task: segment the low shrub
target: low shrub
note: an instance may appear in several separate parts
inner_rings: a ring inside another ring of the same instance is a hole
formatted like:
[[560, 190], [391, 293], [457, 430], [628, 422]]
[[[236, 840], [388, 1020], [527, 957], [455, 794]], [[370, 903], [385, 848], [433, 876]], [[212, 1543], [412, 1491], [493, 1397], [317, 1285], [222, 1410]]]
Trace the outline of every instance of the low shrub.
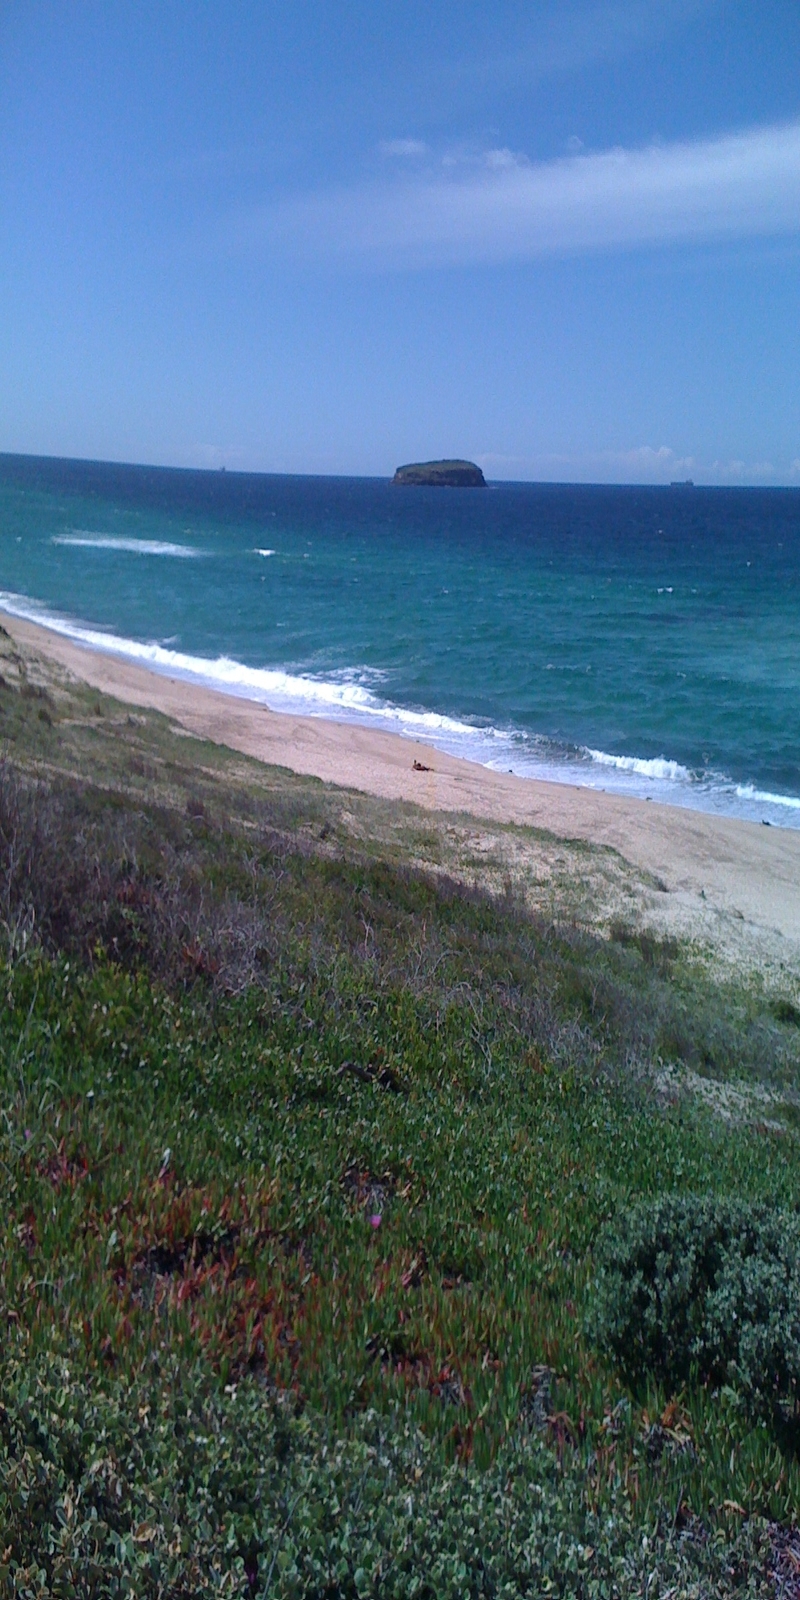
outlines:
[[595, 1344], [609, 1353], [634, 1383], [651, 1376], [678, 1385], [695, 1378], [707, 1384], [729, 1384], [741, 1392], [753, 1410], [796, 1418], [800, 1385], [800, 1217], [773, 1206], [694, 1196], [668, 1196], [638, 1205], [621, 1216], [601, 1237], [588, 1326]]
[[256, 1595], [276, 1600], [514, 1600], [547, 1594], [554, 1600], [633, 1600], [644, 1593], [763, 1600], [774, 1594], [770, 1529], [753, 1518], [735, 1533], [696, 1526], [675, 1539], [672, 1515], [635, 1528], [627, 1496], [620, 1493], [600, 1511], [590, 1505], [590, 1483], [580, 1460], [562, 1462], [533, 1434], [511, 1438], [490, 1471], [445, 1464], [435, 1447], [401, 1417], [364, 1415], [344, 1440], [252, 1379], [221, 1394], [196, 1371], [167, 1371], [130, 1386], [113, 1377], [83, 1378], [63, 1359], [18, 1360], [11, 1356], [0, 1376], [0, 1592], [14, 1599], [80, 1596], [84, 1600], [234, 1600]]

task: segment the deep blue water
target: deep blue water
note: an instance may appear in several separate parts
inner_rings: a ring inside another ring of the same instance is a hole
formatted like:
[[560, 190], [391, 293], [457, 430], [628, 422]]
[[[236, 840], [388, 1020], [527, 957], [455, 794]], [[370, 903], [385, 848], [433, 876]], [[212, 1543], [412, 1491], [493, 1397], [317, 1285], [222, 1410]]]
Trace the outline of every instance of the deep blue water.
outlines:
[[270, 704], [386, 725], [494, 765], [800, 827], [800, 490], [497, 484], [484, 491], [395, 488], [384, 481], [199, 472], [0, 456], [0, 604], [168, 670], [216, 682]]

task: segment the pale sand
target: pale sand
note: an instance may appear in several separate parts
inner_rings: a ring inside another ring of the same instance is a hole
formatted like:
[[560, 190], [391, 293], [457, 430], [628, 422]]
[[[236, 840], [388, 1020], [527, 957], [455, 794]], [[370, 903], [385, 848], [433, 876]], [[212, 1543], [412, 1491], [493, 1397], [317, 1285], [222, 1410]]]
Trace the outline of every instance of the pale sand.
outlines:
[[[49, 630], [6, 615], [3, 623], [18, 645], [60, 664], [78, 679], [126, 703], [158, 709], [188, 731], [263, 761], [383, 798], [406, 800], [432, 811], [462, 813], [492, 824], [522, 824], [546, 830], [562, 840], [579, 840], [617, 852], [637, 872], [649, 921], [692, 935], [754, 965], [778, 970], [795, 980], [800, 976], [800, 833], [560, 784], [502, 774], [391, 733], [319, 718], [276, 713], [250, 701], [171, 678], [109, 654], [91, 651]], [[431, 770], [414, 771], [415, 759]]]

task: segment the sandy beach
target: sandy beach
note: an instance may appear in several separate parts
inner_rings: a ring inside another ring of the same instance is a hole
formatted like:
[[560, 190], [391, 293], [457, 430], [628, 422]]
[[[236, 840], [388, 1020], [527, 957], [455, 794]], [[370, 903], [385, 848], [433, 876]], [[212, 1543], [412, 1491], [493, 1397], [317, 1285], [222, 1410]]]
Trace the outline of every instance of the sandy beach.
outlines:
[[130, 705], [158, 709], [187, 731], [262, 761], [389, 800], [409, 801], [429, 811], [459, 813], [494, 824], [516, 824], [546, 830], [558, 839], [581, 842], [616, 852], [640, 875], [653, 921], [750, 954], [756, 964], [776, 965], [791, 975], [800, 974], [800, 833], [570, 786], [502, 774], [391, 733], [320, 718], [275, 713], [263, 705], [161, 674], [112, 655], [89, 650], [51, 630], [5, 615], [4, 626], [20, 648], [58, 664], [76, 678]]

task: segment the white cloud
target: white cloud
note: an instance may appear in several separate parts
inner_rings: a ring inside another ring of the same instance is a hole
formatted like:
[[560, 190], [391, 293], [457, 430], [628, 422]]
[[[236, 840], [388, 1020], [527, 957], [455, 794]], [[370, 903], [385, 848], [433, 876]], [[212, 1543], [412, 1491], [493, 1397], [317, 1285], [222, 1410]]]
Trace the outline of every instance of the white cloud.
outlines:
[[685, 479], [692, 476], [697, 464], [694, 456], [678, 456], [672, 448], [665, 445], [655, 446], [645, 444], [619, 450], [607, 450], [590, 454], [583, 458], [584, 470], [605, 480], [650, 483], [668, 482]]
[[671, 446], [643, 444], [626, 448], [589, 451], [580, 453], [554, 452], [527, 455], [490, 452], [474, 455], [488, 478], [591, 483], [595, 482], [661, 485], [693, 479], [699, 484], [742, 485], [790, 483], [800, 475], [800, 457], [788, 467], [764, 460], [747, 461], [735, 458], [711, 460], [693, 455], [679, 455]]
[[389, 265], [489, 262], [530, 259], [548, 254], [800, 232], [800, 121], [796, 121], [703, 140], [568, 155], [548, 162], [530, 162], [508, 150], [487, 151], [479, 164], [428, 167], [415, 177], [312, 194], [253, 215], [243, 231], [251, 240], [266, 237], [305, 254], [347, 257]]
[[624, 449], [595, 451], [578, 454], [552, 452], [527, 457], [497, 453], [487, 453], [475, 457], [488, 476], [503, 478], [539, 478], [543, 480], [661, 483], [690, 476], [696, 464], [693, 456], [678, 457], [673, 449], [665, 445], [657, 447], [647, 444]]
[[604, 459], [639, 467], [643, 466], [647, 467], [670, 468], [675, 464], [674, 450], [666, 446], [655, 447], [648, 445], [635, 447], [623, 452], [608, 452], [604, 454]]
[[381, 141], [379, 147], [380, 153], [386, 156], [401, 157], [421, 157], [427, 153], [428, 147], [423, 141], [412, 138], [397, 138], [389, 140]]
[[496, 172], [507, 171], [522, 166], [526, 167], [530, 165], [525, 157], [512, 151], [507, 147], [488, 149], [483, 153], [483, 165], [490, 170]]
[[752, 483], [756, 480], [772, 480], [775, 476], [775, 468], [772, 462], [765, 460], [758, 460], [750, 462], [735, 458], [727, 461], [719, 459], [713, 461], [709, 470], [715, 475], [716, 481]]

